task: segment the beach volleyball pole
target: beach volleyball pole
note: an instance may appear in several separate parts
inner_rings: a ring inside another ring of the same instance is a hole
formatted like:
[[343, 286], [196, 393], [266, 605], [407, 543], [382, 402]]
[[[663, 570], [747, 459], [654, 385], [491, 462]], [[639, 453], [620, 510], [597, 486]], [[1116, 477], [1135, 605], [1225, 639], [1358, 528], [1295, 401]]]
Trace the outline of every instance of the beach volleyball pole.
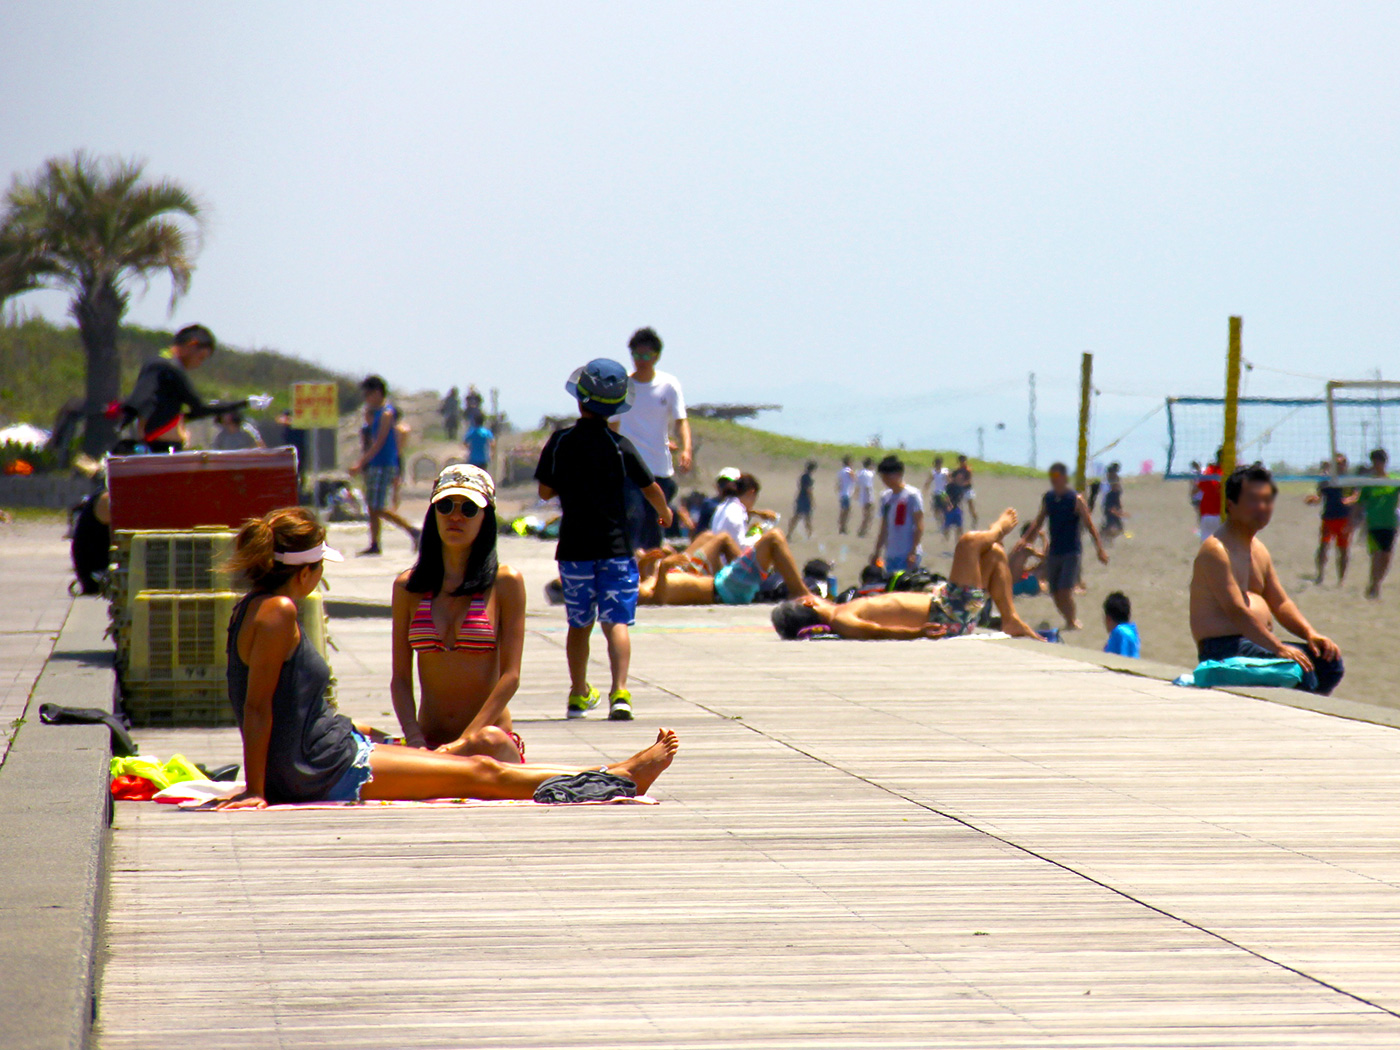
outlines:
[[1093, 354], [1083, 353], [1081, 365], [1081, 381], [1079, 415], [1078, 446], [1074, 483], [1076, 491], [1084, 492], [1086, 487], [1090, 412], [1092, 392], [1092, 370]]
[[1222, 443], [1221, 470], [1222, 478], [1228, 478], [1236, 466], [1237, 449], [1238, 404], [1242, 354], [1241, 339], [1242, 317], [1232, 315], [1229, 319], [1229, 334], [1224, 411], [1224, 430]]

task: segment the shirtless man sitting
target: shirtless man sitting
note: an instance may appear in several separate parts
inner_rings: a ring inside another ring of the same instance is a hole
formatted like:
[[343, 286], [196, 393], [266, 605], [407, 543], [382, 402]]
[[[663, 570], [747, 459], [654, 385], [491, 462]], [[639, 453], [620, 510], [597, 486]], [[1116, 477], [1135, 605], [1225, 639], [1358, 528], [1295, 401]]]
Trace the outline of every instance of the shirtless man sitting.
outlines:
[[[638, 602], [645, 605], [747, 605], [755, 600], [767, 575], [776, 569], [786, 582], [789, 595], [797, 597], [810, 595], [782, 531], [774, 528], [767, 531], [750, 547], [742, 547], [727, 533], [710, 533], [691, 545], [687, 552], [671, 555], [659, 550], [646, 553], [639, 561], [640, 579]], [[701, 570], [722, 560], [728, 561], [710, 575]]]
[[[1224, 485], [1226, 521], [1204, 541], [1195, 560], [1190, 589], [1190, 624], [1200, 660], [1218, 660], [1236, 656], [1292, 659], [1304, 670], [1299, 689], [1328, 696], [1342, 679], [1344, 670], [1339, 650], [1334, 642], [1316, 632], [1285, 591], [1267, 549], [1257, 536], [1271, 521], [1277, 489], [1269, 470], [1259, 463], [1234, 470]], [[1272, 628], [1273, 619], [1304, 641], [1300, 643], [1282, 642]]]
[[1015, 637], [1040, 637], [1017, 613], [1012, 596], [1012, 580], [1002, 541], [1019, 520], [1014, 509], [1006, 509], [989, 530], [964, 533], [957, 542], [948, 581], [931, 591], [882, 593], [839, 604], [813, 596], [783, 602], [772, 611], [773, 627], [783, 639], [794, 639], [806, 628], [826, 626], [843, 638], [871, 640], [908, 640], [954, 636], [971, 633], [989, 597], [1002, 615], [1002, 631]]

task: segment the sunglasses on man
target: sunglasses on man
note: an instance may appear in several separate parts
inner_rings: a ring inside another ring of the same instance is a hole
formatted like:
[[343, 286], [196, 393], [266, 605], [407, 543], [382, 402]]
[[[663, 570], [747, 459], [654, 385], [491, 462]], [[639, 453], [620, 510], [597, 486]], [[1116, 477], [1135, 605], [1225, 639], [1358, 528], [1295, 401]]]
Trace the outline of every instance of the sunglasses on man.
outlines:
[[473, 502], [467, 499], [454, 499], [447, 496], [432, 503], [436, 512], [445, 516], [451, 515], [455, 509], [460, 507], [462, 515], [467, 518], [475, 517], [481, 508]]

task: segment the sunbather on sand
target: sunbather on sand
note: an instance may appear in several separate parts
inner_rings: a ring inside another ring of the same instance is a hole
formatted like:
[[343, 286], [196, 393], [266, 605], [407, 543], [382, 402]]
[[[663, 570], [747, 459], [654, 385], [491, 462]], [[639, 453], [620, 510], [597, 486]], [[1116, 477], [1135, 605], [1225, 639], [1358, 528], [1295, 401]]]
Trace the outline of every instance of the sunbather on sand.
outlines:
[[1016, 637], [1038, 637], [1037, 633], [1017, 614], [1012, 597], [1012, 582], [1002, 541], [1018, 521], [1015, 510], [1007, 508], [988, 531], [963, 533], [957, 543], [949, 579], [929, 591], [881, 593], [840, 604], [810, 595], [781, 603], [772, 611], [773, 628], [785, 639], [795, 639], [803, 629], [826, 626], [842, 638], [904, 640], [947, 637], [970, 633], [990, 596], [1002, 616], [1002, 631]]
[[[660, 551], [647, 552], [640, 564], [641, 580], [638, 604], [679, 606], [720, 604], [733, 605], [751, 604], [759, 593], [764, 578], [775, 569], [786, 582], [789, 595], [801, 597], [810, 594], [781, 529], [773, 528], [764, 533], [751, 547], [743, 548], [728, 534], [710, 533], [682, 553], [667, 555]], [[729, 562], [712, 573], [703, 571], [721, 557]]]
[[[227, 642], [229, 695], [243, 739], [246, 792], [221, 804], [219, 808], [262, 808], [271, 803], [449, 798], [530, 800], [539, 786], [552, 777], [584, 772], [578, 768], [503, 763], [485, 755], [459, 755], [370, 742], [325, 700], [331, 670], [298, 628], [296, 602], [310, 595], [320, 583], [324, 560], [339, 561], [342, 556], [325, 545], [325, 529], [303, 508], [287, 508], [248, 522], [239, 533], [233, 564], [250, 582], [253, 590], [234, 608]], [[679, 745], [675, 732], [662, 728], [655, 743], [625, 761], [607, 766], [605, 771], [634, 781], [638, 792], [645, 792], [672, 761]]]

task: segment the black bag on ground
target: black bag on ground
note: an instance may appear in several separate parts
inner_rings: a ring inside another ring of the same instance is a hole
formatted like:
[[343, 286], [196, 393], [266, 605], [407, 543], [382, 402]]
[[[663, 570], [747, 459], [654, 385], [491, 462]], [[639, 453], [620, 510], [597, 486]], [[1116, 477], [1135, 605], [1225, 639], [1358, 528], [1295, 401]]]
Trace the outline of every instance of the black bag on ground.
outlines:
[[947, 581], [945, 576], [921, 568], [911, 571], [898, 573], [889, 581], [888, 590], [892, 592], [913, 592], [918, 593], [927, 591], [935, 584]]
[[98, 709], [87, 709], [66, 707], [51, 703], [45, 703], [40, 706], [40, 722], [50, 725], [75, 724], [105, 724], [110, 732], [112, 753], [118, 757], [127, 757], [137, 754], [137, 748], [124, 725], [113, 715]]

